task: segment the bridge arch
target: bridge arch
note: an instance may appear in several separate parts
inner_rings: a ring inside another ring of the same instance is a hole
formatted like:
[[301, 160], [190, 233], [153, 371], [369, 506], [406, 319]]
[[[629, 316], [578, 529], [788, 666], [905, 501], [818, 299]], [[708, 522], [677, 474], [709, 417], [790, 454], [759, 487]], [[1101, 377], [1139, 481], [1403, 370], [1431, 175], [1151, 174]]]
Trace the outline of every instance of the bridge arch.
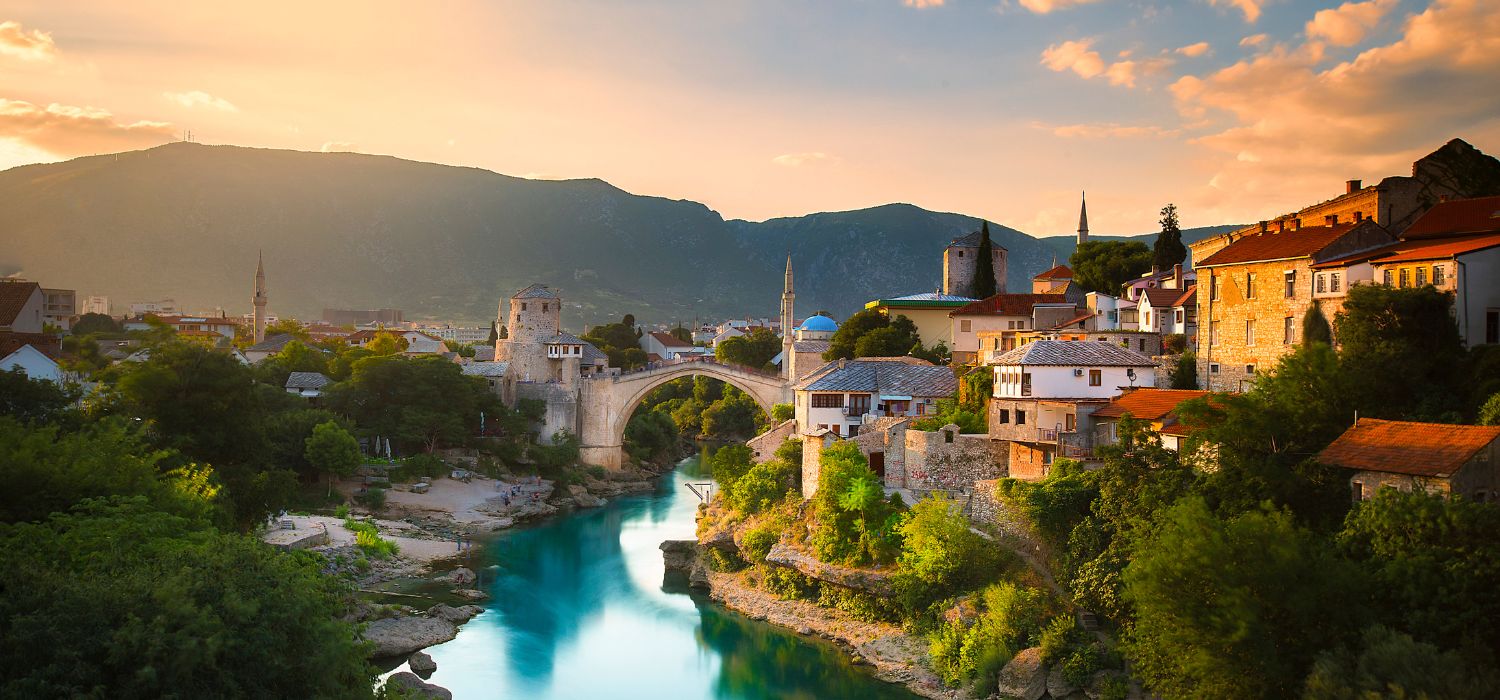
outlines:
[[677, 378], [703, 376], [720, 380], [743, 391], [752, 398], [766, 415], [770, 415], [774, 404], [790, 401], [790, 387], [781, 377], [709, 361], [699, 361], [670, 364], [628, 374], [588, 377], [580, 389], [580, 423], [581, 461], [590, 464], [598, 464], [611, 469], [620, 469], [624, 462], [623, 436], [626, 425], [638, 406], [651, 391]]

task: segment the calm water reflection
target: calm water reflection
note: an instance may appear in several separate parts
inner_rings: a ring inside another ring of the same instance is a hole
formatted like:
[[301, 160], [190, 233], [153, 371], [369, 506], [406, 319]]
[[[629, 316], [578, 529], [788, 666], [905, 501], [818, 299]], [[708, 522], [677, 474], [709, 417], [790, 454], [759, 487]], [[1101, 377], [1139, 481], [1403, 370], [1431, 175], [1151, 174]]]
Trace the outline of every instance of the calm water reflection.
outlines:
[[493, 599], [486, 612], [464, 626], [456, 640], [427, 650], [439, 666], [431, 681], [452, 690], [456, 699], [507, 698], [723, 698], [859, 698], [863, 700], [916, 697], [900, 687], [883, 683], [854, 667], [832, 645], [808, 641], [780, 629], [724, 611], [674, 585], [664, 586], [660, 541], [693, 538], [697, 498], [681, 484], [700, 475], [697, 459], [690, 459], [663, 480], [656, 494], [615, 499], [609, 506], [507, 534], [484, 553], [499, 569], [483, 572]]

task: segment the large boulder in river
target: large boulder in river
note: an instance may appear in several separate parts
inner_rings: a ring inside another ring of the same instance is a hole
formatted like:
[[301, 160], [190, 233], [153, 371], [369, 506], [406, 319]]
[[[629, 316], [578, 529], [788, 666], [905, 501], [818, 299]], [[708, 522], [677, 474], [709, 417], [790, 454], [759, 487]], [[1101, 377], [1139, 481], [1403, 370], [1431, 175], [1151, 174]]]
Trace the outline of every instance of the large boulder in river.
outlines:
[[404, 656], [421, 649], [451, 640], [457, 635], [457, 627], [447, 620], [431, 617], [399, 616], [372, 621], [368, 624], [362, 636], [373, 645], [370, 654], [372, 658], [383, 658]]
[[569, 486], [568, 489], [575, 503], [580, 507], [589, 508], [605, 506], [605, 501], [589, 493], [588, 489], [582, 485], [575, 484]]
[[668, 571], [687, 573], [698, 558], [698, 544], [696, 540], [668, 540], [663, 542], [658, 546], [663, 553], [664, 568]]
[[436, 670], [437, 666], [435, 661], [429, 655], [421, 651], [413, 653], [408, 659], [407, 664], [410, 669], [425, 679], [427, 677]]
[[392, 674], [386, 681], [387, 685], [396, 687], [405, 690], [407, 697], [424, 698], [436, 700], [452, 700], [452, 692], [442, 687], [427, 683], [415, 674], [407, 672]]
[[464, 623], [483, 612], [483, 609], [475, 605], [451, 606], [440, 603], [429, 608], [426, 614], [430, 617], [445, 620], [456, 625]]
[[884, 597], [890, 597], [894, 591], [888, 575], [878, 571], [825, 563], [808, 554], [786, 544], [777, 542], [771, 549], [766, 558], [766, 562], [791, 568], [811, 578]]
[[469, 587], [477, 581], [477, 576], [475, 572], [465, 567], [458, 567], [446, 575], [438, 579], [459, 587]]
[[1039, 700], [1047, 691], [1047, 675], [1039, 646], [1020, 651], [1003, 668], [999, 673], [998, 692], [1000, 697], [1022, 700]]

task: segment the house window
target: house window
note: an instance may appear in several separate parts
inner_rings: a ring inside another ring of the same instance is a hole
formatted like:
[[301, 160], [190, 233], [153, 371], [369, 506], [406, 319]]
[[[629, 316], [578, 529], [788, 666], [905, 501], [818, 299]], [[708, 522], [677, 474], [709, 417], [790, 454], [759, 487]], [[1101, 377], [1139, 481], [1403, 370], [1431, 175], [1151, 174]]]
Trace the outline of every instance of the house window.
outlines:
[[952, 430], [948, 431], [944, 431], [945, 443], [951, 444], [954, 440], [954, 434]]
[[1220, 365], [1217, 363], [1209, 363], [1209, 372], [1212, 374], [1218, 374], [1220, 371]]
[[527, 311], [527, 303], [522, 301], [521, 306], [521, 311], [523, 312]]
[[831, 427], [832, 432], [836, 435], [841, 435], [841, 431], [842, 425], [840, 424], [832, 424]]
[[1432, 270], [1432, 278], [1434, 286], [1442, 286], [1445, 281], [1444, 272], [1445, 274], [1445, 269], [1440, 265], [1433, 265]]
[[549, 309], [549, 305], [546, 303], [544, 303], [542, 309], [542, 310], [545, 314]]
[[1143, 338], [1139, 340], [1139, 351], [1143, 353], [1147, 352], [1146, 351], [1146, 340]]
[[1256, 374], [1256, 366], [1252, 364], [1247, 364], [1245, 367], [1245, 373], [1251, 375]]
[[964, 254], [964, 251], [960, 250], [957, 251], [957, 256], [961, 258]]
[[1290, 316], [1284, 318], [1284, 344], [1291, 344], [1295, 342], [1295, 328], [1294, 317]]
[[1032, 391], [1031, 384], [1031, 374], [1024, 371], [1021, 375], [1021, 396], [1030, 396]]
[[812, 394], [811, 399], [811, 404], [812, 408], [842, 408], [844, 404], [844, 394], [827, 393], [825, 394]]
[[1486, 343], [1491, 344], [1500, 343], [1500, 310], [1490, 309], [1486, 311], [1485, 333]]
[[1209, 282], [1210, 300], [1219, 300], [1219, 278], [1211, 273]]
[[971, 320], [961, 320], [961, 332], [971, 332]]
[[1415, 271], [1415, 286], [1421, 287], [1426, 285], [1426, 268], [1422, 267], [1417, 267]]
[[1393, 282], [1393, 272], [1389, 269], [1383, 270], [1383, 284], [1386, 286], [1392, 286]]
[[1010, 413], [1008, 409], [999, 409], [997, 413], [997, 422], [1000, 424], [1010, 424]]
[[1175, 323], [1179, 324], [1183, 324], [1184, 313], [1184, 309], [1176, 309], [1174, 315]]
[[1218, 345], [1218, 339], [1219, 321], [1211, 321], [1209, 328], [1209, 342], [1210, 346]]
[[1016, 410], [1016, 425], [1026, 425], [1026, 410]]
[[1089, 369], [1089, 386], [1102, 386], [1102, 370], [1096, 369]]
[[860, 425], [849, 425], [848, 428], [848, 436], [852, 438], [858, 435], [860, 429]]
[[1330, 292], [1336, 293], [1340, 291], [1340, 273], [1335, 272], [1330, 274]]
[[1247, 320], [1245, 326], [1245, 345], [1255, 345], [1255, 320]]
[[1409, 271], [1406, 267], [1399, 270], [1399, 288], [1407, 288], [1409, 285]]
[[1362, 482], [1353, 481], [1351, 484], [1351, 496], [1353, 501], [1357, 502], [1364, 501], [1366, 498], [1365, 486]]
[[1296, 274], [1295, 270], [1285, 271], [1285, 279], [1284, 298], [1294, 298], [1295, 294]]
[[1315, 292], [1320, 294], [1325, 292], [1325, 287], [1326, 275], [1322, 274], [1317, 274], [1315, 277]]
[[1245, 296], [1246, 299], [1252, 299], [1256, 298], [1255, 293], [1255, 289], [1256, 275], [1253, 273], [1247, 273], [1246, 277]]

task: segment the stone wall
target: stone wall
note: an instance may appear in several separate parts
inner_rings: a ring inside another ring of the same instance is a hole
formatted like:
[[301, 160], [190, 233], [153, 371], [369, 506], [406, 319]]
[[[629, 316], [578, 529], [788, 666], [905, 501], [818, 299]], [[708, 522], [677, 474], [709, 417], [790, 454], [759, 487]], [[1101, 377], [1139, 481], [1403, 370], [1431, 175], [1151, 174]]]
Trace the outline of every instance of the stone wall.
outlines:
[[858, 435], [850, 439], [871, 462], [874, 468], [875, 453], [880, 453], [884, 471], [883, 478], [885, 486], [901, 488], [906, 486], [905, 446], [905, 435], [912, 419], [908, 417], [891, 416], [876, 418], [862, 425]]
[[905, 487], [914, 490], [967, 490], [976, 481], [996, 478], [1002, 475], [1006, 459], [998, 454], [997, 443], [990, 440], [989, 435], [966, 435], [959, 433], [958, 426], [950, 424], [936, 431], [907, 430], [905, 437]]
[[811, 435], [803, 435], [802, 489], [803, 499], [810, 499], [816, 493], [820, 475], [821, 457], [822, 450], [836, 440], [836, 436], [830, 433], [815, 436]]
[[516, 385], [516, 399], [535, 399], [543, 401], [547, 406], [541, 426], [535, 426], [538, 431], [538, 441], [544, 444], [552, 444], [552, 437], [561, 430], [575, 435], [579, 434], [577, 393], [568, 390], [561, 384], [553, 382], [540, 383], [534, 382], [521, 382]]
[[1013, 511], [1007, 503], [996, 496], [997, 479], [977, 481], [973, 485], [974, 489], [970, 509], [970, 518], [973, 522], [987, 526], [999, 534], [1020, 542], [1031, 543], [1035, 550], [1041, 550], [1040, 545], [1036, 543], [1028, 522], [1024, 517]]
[[752, 450], [752, 461], [756, 463], [764, 463], [774, 458], [774, 453], [787, 439], [795, 437], [797, 421], [788, 419], [757, 436], [749, 440], [746, 444]]

